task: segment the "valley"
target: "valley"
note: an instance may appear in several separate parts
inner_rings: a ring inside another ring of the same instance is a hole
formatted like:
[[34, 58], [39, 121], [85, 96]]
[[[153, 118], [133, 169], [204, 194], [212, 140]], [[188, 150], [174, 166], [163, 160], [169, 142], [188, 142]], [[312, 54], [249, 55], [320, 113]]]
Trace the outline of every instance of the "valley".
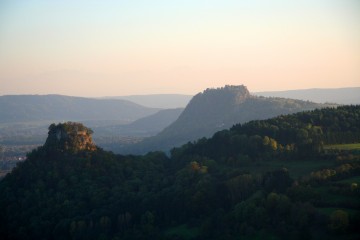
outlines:
[[[67, 121], [80, 121], [94, 130], [94, 142], [103, 148], [118, 153], [130, 153], [143, 154], [149, 151], [162, 150], [167, 152], [172, 148], [205, 136], [209, 137], [218, 130], [229, 128], [234, 124], [256, 119], [263, 119], [277, 115], [321, 107], [331, 106], [335, 104], [319, 104], [294, 100], [313, 96], [314, 90], [289, 91], [287, 95], [293, 99], [250, 97], [242, 104], [237, 104], [231, 88], [218, 89], [218, 99], [211, 97], [214, 103], [197, 103], [193, 102], [190, 106], [186, 106], [190, 99], [188, 95], [165, 94], [157, 95], [129, 96], [99, 99], [92, 99], [55, 95], [33, 96], [29, 95], [21, 96], [0, 96], [0, 107], [6, 114], [0, 115], [0, 168], [3, 174], [9, 172], [19, 161], [23, 161], [26, 157], [26, 153], [43, 144], [46, 138], [47, 128], [51, 123], [57, 123]], [[322, 89], [322, 102], [332, 102], [331, 96], [341, 95], [346, 90], [349, 98], [356, 99], [359, 88], [352, 88], [348, 89]], [[215, 102], [222, 102], [222, 105], [232, 106], [227, 108], [219, 107], [207, 113], [209, 107], [205, 104], [216, 106]], [[254, 96], [240, 87], [238, 91], [245, 91], [248, 96]], [[148, 103], [148, 108], [137, 104], [140, 103]], [[96, 109], [102, 109], [100, 113], [93, 110], [87, 111], [91, 108]], [[275, 96], [271, 91], [262, 95]], [[170, 109], [164, 109], [160, 107], [181, 107]], [[134, 99], [137, 103], [128, 102]], [[185, 106], [187, 109], [184, 113]]]
[[318, 240], [360, 240], [360, 0], [337, 0], [271, 1], [267, 0], [181, 1], [73, 1], [4, 0], [0, 4], [0, 240]]

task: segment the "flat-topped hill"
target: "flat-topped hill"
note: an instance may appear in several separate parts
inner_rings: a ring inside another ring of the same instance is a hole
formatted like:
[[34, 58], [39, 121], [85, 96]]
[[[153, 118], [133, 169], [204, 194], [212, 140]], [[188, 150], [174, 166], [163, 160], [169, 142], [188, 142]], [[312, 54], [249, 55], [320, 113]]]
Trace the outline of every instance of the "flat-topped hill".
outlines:
[[213, 89], [208, 89], [194, 96], [176, 121], [162, 131], [158, 135], [146, 139], [142, 142], [124, 149], [120, 149], [119, 152], [124, 153], [144, 153], [148, 151], [161, 150], [170, 150], [172, 147], [179, 146], [189, 141], [193, 141], [203, 137], [210, 137], [217, 131], [231, 127], [235, 124], [240, 123], [244, 123], [253, 120], [262, 120], [280, 115], [287, 114], [324, 107], [329, 105], [320, 104], [311, 102], [291, 99], [258, 97], [250, 94], [246, 86], [242, 85], [236, 86], [231, 86], [227, 85], [224, 87]]

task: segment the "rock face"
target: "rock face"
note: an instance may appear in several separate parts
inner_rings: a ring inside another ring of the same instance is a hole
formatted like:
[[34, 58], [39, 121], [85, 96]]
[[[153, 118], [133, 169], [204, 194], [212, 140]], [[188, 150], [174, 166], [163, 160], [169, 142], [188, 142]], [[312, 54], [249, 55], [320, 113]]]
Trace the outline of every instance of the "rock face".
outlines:
[[200, 99], [205, 97], [210, 99], [213, 101], [219, 101], [217, 100], [225, 101], [227, 100], [226, 104], [228, 105], [232, 103], [235, 104], [240, 104], [250, 97], [250, 93], [245, 85], [240, 85], [236, 86], [232, 85], [227, 85], [224, 87], [213, 89], [209, 88], [207, 89], [202, 93], [200, 93], [193, 98], [196, 99], [196, 98]]
[[44, 147], [51, 149], [55, 149], [63, 151], [73, 152], [84, 151], [84, 150], [88, 151], [92, 151], [96, 150], [96, 147], [92, 140], [91, 134], [93, 133], [92, 130], [86, 127], [82, 123], [69, 122], [65, 122], [67, 123], [51, 124], [49, 127], [48, 137], [45, 143]]
[[193, 124], [185, 118], [188, 118], [192, 120], [195, 119], [203, 124], [205, 119], [208, 124], [209, 121], [216, 126], [224, 124], [225, 118], [229, 115], [233, 115], [233, 113], [237, 111], [237, 108], [249, 98], [250, 98], [250, 94], [247, 88], [243, 85], [236, 86], [226, 85], [225, 87], [213, 89], [207, 89], [201, 93], [194, 96], [185, 109], [182, 115], [180, 115], [179, 120]]

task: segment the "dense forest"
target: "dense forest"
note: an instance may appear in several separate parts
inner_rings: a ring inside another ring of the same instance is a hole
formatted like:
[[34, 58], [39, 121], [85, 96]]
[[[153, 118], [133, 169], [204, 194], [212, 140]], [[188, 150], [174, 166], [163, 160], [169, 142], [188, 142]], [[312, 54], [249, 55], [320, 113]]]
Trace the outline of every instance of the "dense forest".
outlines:
[[45, 144], [29, 153], [26, 161], [22, 162], [0, 182], [0, 236], [4, 239], [300, 239], [360, 239], [360, 146], [360, 106], [342, 106], [280, 116], [272, 119], [252, 121], [216, 133], [210, 138], [203, 138], [171, 150], [170, 157], [162, 152], [151, 152], [143, 156], [119, 155], [103, 150], [92, 143], [91, 130], [79, 123], [67, 123], [50, 126], [48, 139]]

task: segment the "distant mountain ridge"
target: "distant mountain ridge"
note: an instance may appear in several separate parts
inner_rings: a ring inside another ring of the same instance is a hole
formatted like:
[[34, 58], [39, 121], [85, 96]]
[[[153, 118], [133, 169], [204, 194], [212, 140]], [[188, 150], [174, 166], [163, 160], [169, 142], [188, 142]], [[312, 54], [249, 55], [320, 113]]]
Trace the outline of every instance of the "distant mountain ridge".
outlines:
[[229, 128], [235, 124], [247, 122], [251, 120], [260, 120], [269, 118], [284, 114], [292, 113], [324, 107], [329, 105], [320, 104], [307, 101], [279, 98], [269, 98], [252, 96], [245, 86], [227, 86], [215, 89], [208, 89], [194, 96], [177, 120], [154, 137], [147, 138], [142, 142], [119, 151], [123, 153], [143, 153], [156, 150], [170, 150], [172, 147], [179, 146], [189, 141], [193, 141], [203, 137], [209, 137], [217, 131], [224, 129]]
[[135, 95], [123, 96], [105, 97], [105, 99], [121, 99], [130, 101], [139, 104], [143, 106], [155, 108], [163, 108], [167, 109], [172, 108], [170, 109], [177, 108], [184, 108], [189, 102], [193, 96], [194, 95], [176, 94], [151, 94], [147, 95]]
[[18, 122], [41, 121], [47, 120], [56, 121], [65, 121], [69, 120], [73, 121], [96, 120], [116, 120], [124, 122], [130, 122], [135, 120], [158, 112], [161, 109], [155, 108], [150, 108], [142, 106], [126, 100], [114, 99], [97, 99], [77, 97], [58, 95], [7, 95], [5, 96], [0, 96], [0, 106], [1, 112], [0, 119], [0, 123], [11, 123]]
[[184, 109], [182, 108], [178, 108], [174, 109], [167, 109], [161, 110], [153, 114], [136, 120], [128, 124], [117, 125], [109, 126], [100, 126], [92, 129], [96, 131], [101, 131], [109, 135], [135, 136], [140, 137], [147, 137], [152, 136], [163, 130], [166, 127], [176, 120]]
[[360, 104], [360, 87], [351, 87], [349, 88], [338, 88], [332, 89], [320, 88], [297, 90], [278, 91], [260, 92], [254, 92], [253, 94], [258, 96], [273, 97], [279, 97], [296, 99], [315, 102], [320, 103], [325, 103], [350, 104]]
[[150, 128], [153, 131], [157, 131], [159, 132], [176, 120], [180, 115], [184, 109], [182, 108], [178, 108], [174, 109], [169, 109], [161, 110], [158, 112], [149, 116], [139, 119], [129, 124], [128, 125], [129, 129], [133, 130], [134, 131], [149, 131]]
[[[346, 88], [324, 88], [302, 89], [291, 90], [277, 91], [270, 91], [252, 92], [250, 93], [257, 96], [272, 97], [278, 97], [295, 99], [320, 103], [354, 104], [360, 104], [360, 87], [350, 87]], [[179, 94], [146, 94], [142, 95], [114, 96], [104, 97], [104, 99], [121, 99], [128, 100], [141, 105], [149, 107], [162, 108], [174, 108], [185, 107], [190, 101], [193, 95]]]

